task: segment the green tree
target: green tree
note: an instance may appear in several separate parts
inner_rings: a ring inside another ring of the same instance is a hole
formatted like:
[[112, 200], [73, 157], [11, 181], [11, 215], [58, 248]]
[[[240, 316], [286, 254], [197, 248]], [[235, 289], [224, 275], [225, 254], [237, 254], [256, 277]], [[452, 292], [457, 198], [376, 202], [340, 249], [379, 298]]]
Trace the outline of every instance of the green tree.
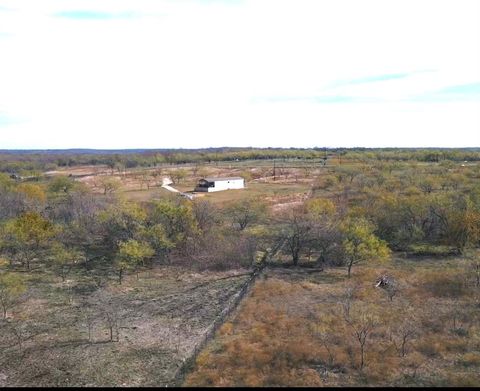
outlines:
[[8, 174], [0, 172], [0, 189], [12, 189], [14, 184], [14, 181]]
[[351, 218], [346, 220], [341, 228], [345, 237], [343, 241], [343, 248], [346, 259], [348, 277], [349, 279], [351, 275], [352, 266], [371, 259], [384, 260], [389, 257], [390, 251], [385, 242], [378, 238], [374, 233], [374, 226], [368, 221], [363, 218]]
[[57, 176], [51, 180], [48, 187], [48, 190], [53, 193], [68, 193], [74, 187], [75, 183], [72, 179], [66, 176]]
[[150, 225], [160, 224], [164, 227], [168, 240], [175, 244], [177, 246], [185, 241], [187, 237], [196, 236], [199, 232], [198, 225], [194, 215], [193, 208], [190, 202], [169, 200], [160, 200], [155, 202], [150, 218]]
[[65, 247], [63, 244], [57, 242], [52, 245], [50, 249], [50, 258], [54, 267], [56, 271], [61, 277], [63, 282], [65, 281], [68, 274], [71, 270], [74, 264], [76, 264], [85, 258], [84, 254], [77, 250]]
[[480, 211], [476, 210], [469, 199], [463, 199], [460, 203], [460, 205], [454, 205], [448, 210], [445, 231], [445, 239], [447, 243], [453, 245], [461, 255], [463, 254], [467, 248], [478, 245], [480, 241]]
[[0, 275], [0, 304], [2, 308], [4, 318], [8, 317], [7, 316], [7, 311], [13, 307], [16, 303], [20, 295], [26, 291], [26, 286], [24, 281], [19, 275], [12, 273], [6, 272], [1, 274]]
[[111, 193], [113, 193], [119, 189], [121, 185], [121, 183], [119, 179], [115, 177], [109, 177], [105, 176], [100, 178], [99, 183], [101, 189], [103, 189], [103, 194], [105, 195]]
[[128, 270], [137, 270], [137, 279], [138, 277], [138, 267], [143, 264], [146, 259], [152, 257], [155, 252], [153, 248], [147, 243], [143, 242], [139, 242], [132, 239], [125, 242], [121, 242], [119, 245], [119, 250], [117, 256], [116, 265], [119, 277], [119, 283], [122, 284], [123, 273]]
[[330, 199], [322, 198], [312, 198], [306, 202], [307, 211], [313, 218], [321, 220], [333, 216], [336, 211], [335, 205]]
[[8, 222], [3, 232], [2, 248], [10, 252], [12, 256], [18, 257], [22, 264], [26, 265], [28, 270], [30, 270], [30, 263], [33, 259], [37, 258], [46, 247], [50, 239], [54, 236], [57, 231], [56, 227], [49, 221], [36, 212], [27, 212]]
[[173, 182], [173, 184], [178, 184], [188, 176], [188, 171], [184, 170], [186, 169], [179, 168], [179, 169], [172, 170], [169, 172], [169, 176], [170, 176]]
[[44, 191], [42, 187], [38, 185], [29, 183], [21, 183], [16, 188], [17, 192], [24, 194], [27, 199], [31, 202], [39, 204], [43, 204], [46, 200], [46, 196]]
[[118, 204], [113, 205], [106, 210], [99, 213], [98, 218], [101, 228], [104, 242], [112, 251], [116, 250], [118, 242], [134, 239], [144, 228], [147, 215], [143, 207], [136, 203], [123, 202]]
[[173, 248], [175, 244], [168, 238], [167, 233], [164, 227], [160, 224], [156, 224], [147, 228], [146, 228], [141, 232], [140, 236], [146, 240], [152, 247], [157, 253], [161, 253], [168, 254], [168, 251]]

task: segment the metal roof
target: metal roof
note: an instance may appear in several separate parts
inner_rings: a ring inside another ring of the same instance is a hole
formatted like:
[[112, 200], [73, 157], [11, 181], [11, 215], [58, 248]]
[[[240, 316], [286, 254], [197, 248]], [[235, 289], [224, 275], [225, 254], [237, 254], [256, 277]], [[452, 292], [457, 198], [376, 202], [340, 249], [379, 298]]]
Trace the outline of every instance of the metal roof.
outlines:
[[208, 178], [203, 178], [203, 180], [210, 182], [224, 181], [233, 180], [242, 180], [245, 178], [239, 177], [206, 177]]

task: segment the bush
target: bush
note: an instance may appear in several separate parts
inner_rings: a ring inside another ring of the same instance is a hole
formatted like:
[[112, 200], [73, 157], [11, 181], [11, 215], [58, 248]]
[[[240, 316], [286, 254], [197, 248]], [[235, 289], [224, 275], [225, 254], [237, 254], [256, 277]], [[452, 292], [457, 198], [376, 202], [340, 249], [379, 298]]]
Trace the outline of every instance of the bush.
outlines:
[[437, 337], [433, 336], [425, 338], [418, 342], [415, 347], [417, 351], [428, 357], [433, 358], [440, 356], [443, 349]]
[[473, 367], [471, 366], [479, 367], [480, 365], [480, 353], [476, 352], [471, 352], [463, 354], [457, 361], [456, 364], [466, 367]]
[[439, 297], [445, 297], [454, 298], [463, 296], [469, 293], [463, 278], [460, 274], [444, 271], [431, 271], [425, 274], [419, 279], [419, 283], [423, 288], [425, 290], [434, 296]]
[[419, 256], [425, 256], [442, 257], [450, 255], [458, 255], [458, 252], [453, 248], [449, 246], [442, 245], [422, 244], [412, 244], [407, 247], [408, 255]]

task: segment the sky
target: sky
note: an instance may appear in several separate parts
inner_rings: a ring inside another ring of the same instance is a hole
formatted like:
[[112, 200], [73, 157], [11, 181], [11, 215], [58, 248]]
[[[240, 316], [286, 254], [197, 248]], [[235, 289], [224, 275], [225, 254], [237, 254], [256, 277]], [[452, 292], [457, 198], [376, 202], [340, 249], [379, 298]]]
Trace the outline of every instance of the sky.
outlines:
[[480, 147], [480, 0], [121, 0], [0, 0], [0, 149], [100, 148], [196, 148], [225, 146], [290, 147]]

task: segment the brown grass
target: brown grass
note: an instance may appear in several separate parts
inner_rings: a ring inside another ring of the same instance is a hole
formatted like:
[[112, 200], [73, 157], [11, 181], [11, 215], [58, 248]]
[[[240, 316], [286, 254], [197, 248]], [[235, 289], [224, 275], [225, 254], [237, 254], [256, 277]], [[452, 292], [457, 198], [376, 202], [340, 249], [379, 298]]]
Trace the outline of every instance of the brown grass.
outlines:
[[[410, 261], [400, 261], [390, 265], [357, 268], [351, 281], [337, 277], [342, 271], [331, 269], [321, 277], [310, 275], [300, 281], [297, 276], [292, 281], [288, 275], [273, 275], [266, 280], [258, 281], [251, 294], [236, 313], [219, 331], [216, 338], [199, 357], [196, 368], [186, 379], [186, 386], [315, 386], [406, 385], [480, 385], [480, 377], [477, 371], [480, 364], [479, 348], [480, 338], [478, 326], [480, 315], [475, 309], [475, 299], [467, 292], [474, 288], [463, 285], [461, 260], [456, 262], [435, 260], [413, 265]], [[383, 290], [374, 287], [375, 278], [382, 273], [392, 273], [399, 285], [399, 292], [391, 303]], [[365, 346], [365, 366], [360, 368], [360, 346], [354, 333], [369, 321], [374, 322]], [[413, 332], [408, 336], [403, 356], [401, 348], [403, 331], [410, 327]], [[345, 293], [349, 288], [351, 292], [349, 316], [345, 316]]]

